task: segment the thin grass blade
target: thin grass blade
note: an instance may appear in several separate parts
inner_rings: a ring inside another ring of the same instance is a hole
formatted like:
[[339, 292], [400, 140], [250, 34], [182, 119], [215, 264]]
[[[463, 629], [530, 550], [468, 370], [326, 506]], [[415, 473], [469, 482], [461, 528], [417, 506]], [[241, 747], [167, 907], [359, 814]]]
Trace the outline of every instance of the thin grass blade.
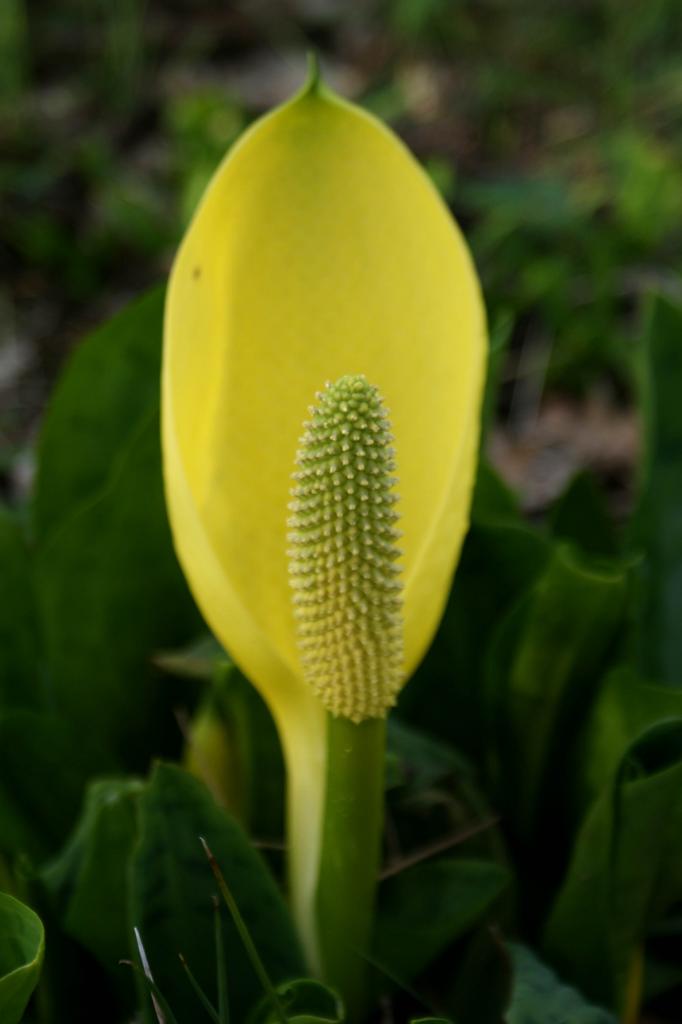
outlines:
[[218, 1024], [229, 1024], [229, 1009], [227, 983], [225, 963], [223, 932], [219, 906], [216, 898], [214, 905], [215, 936], [218, 998]]
[[199, 838], [205, 853], [221, 894], [226, 904], [255, 971], [258, 976], [271, 1003], [280, 1024], [288, 1024], [286, 1015], [279, 999], [236, 903], [213, 854], [204, 838], [200, 836]]
[[154, 1008], [158, 1024], [179, 1024], [167, 1001], [153, 979], [148, 976], [139, 964], [129, 960], [123, 959], [119, 963], [131, 967], [138, 975], [149, 992]]
[[199, 1000], [208, 1014], [214, 1022], [214, 1024], [222, 1024], [218, 1013], [202, 989], [192, 972], [184, 956], [179, 953], [179, 958], [183, 968], [189, 981]]

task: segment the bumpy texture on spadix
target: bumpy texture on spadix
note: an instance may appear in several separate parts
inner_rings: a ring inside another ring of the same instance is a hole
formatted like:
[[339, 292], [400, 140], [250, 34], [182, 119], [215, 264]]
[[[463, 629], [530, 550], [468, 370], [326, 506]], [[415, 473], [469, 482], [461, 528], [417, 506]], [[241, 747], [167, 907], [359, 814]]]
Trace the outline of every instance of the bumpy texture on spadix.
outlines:
[[357, 722], [373, 717], [382, 717], [394, 702], [403, 678], [403, 634], [398, 540], [394, 469], [395, 463], [388, 417], [377, 389], [362, 375], [344, 376], [318, 393], [297, 454], [289, 524], [290, 572], [299, 647], [304, 676], [329, 711]]

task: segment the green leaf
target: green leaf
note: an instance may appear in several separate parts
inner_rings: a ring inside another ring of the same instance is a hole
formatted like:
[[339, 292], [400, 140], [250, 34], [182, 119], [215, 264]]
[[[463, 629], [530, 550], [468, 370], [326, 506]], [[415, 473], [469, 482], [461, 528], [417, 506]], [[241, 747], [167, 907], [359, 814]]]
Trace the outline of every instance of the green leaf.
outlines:
[[[177, 955], [183, 952], [196, 979], [212, 1003], [216, 1004], [213, 904], [216, 887], [198, 837], [204, 836], [238, 902], [239, 908], [270, 977], [277, 983], [305, 972], [294, 927], [275, 884], [263, 862], [234, 821], [218, 807], [202, 784], [177, 767], [159, 764], [142, 796], [140, 807], [141, 838], [132, 863], [132, 921], [139, 927], [154, 977], [179, 1019], [193, 1020], [196, 1013], [196, 1000], [178, 964]], [[224, 916], [225, 961], [229, 988], [231, 1019], [242, 1020], [262, 992], [232, 920]]]
[[144, 420], [117, 458], [106, 488], [65, 517], [37, 552], [37, 579], [46, 635], [54, 707], [97, 741], [103, 752], [114, 755], [118, 763], [135, 768], [146, 764], [149, 754], [164, 749], [164, 735], [178, 737], [178, 728], [172, 714], [173, 690], [150, 665], [154, 650], [187, 641], [199, 628], [199, 620], [176, 561], [167, 524], [160, 468], [158, 413], [154, 412]]
[[40, 654], [42, 639], [33, 590], [29, 552], [19, 525], [7, 509], [0, 505], [0, 707], [6, 709], [13, 707], [39, 708], [42, 698], [40, 679]]
[[401, 982], [409, 982], [452, 942], [479, 921], [502, 895], [509, 883], [508, 871], [493, 862], [442, 858], [415, 866], [385, 880], [380, 885], [373, 954], [377, 963]]
[[145, 767], [150, 752], [161, 752], [180, 738], [172, 714], [173, 692], [151, 667], [151, 658], [158, 647], [174, 647], [187, 642], [202, 627], [176, 560], [167, 523], [162, 483], [158, 417], [163, 295], [159, 288], [129, 307], [78, 345], [59, 382], [46, 415], [39, 445], [33, 516], [36, 540], [36, 593], [44, 628], [52, 707], [94, 738], [105, 756], [114, 753], [122, 766]]
[[[334, 991], [317, 981], [310, 979], [296, 979], [278, 986], [276, 990], [281, 1005], [290, 1024], [343, 1024], [346, 1018], [340, 998]], [[279, 1019], [269, 999], [264, 998], [249, 1016], [247, 1024], [279, 1024]]]
[[503, 1024], [504, 1012], [510, 997], [512, 978], [512, 967], [508, 949], [502, 940], [499, 927], [493, 922], [483, 920], [463, 945], [453, 952], [453, 959], [446, 997], [443, 1004], [456, 1021], [467, 1022], [474, 1021], [478, 1024]]
[[391, 851], [383, 872], [384, 878], [397, 874], [419, 862], [447, 852], [460, 852], [466, 842], [466, 854], [469, 859], [487, 858], [502, 862], [505, 857], [503, 842], [497, 826], [497, 817], [480, 788], [480, 779], [472, 764], [450, 745], [391, 715], [388, 722], [385, 782], [387, 801], [387, 814], [392, 824]]
[[483, 668], [493, 629], [501, 617], [535, 581], [546, 563], [550, 548], [545, 539], [536, 531], [524, 526], [510, 508], [508, 499], [506, 495], [493, 504], [488, 501], [469, 531], [443, 618], [431, 649], [401, 696], [398, 713], [415, 726], [447, 740], [480, 764], [484, 723]]
[[143, 783], [133, 779], [94, 781], [89, 787], [80, 819], [66, 847], [42, 872], [42, 880], [52, 899], [54, 912], [64, 930], [88, 949], [107, 970], [120, 977], [119, 960], [130, 954], [131, 923], [128, 917], [127, 894], [127, 876], [133, 848], [137, 835], [137, 802]]
[[396, 718], [390, 717], [388, 721], [387, 734], [387, 751], [389, 756], [387, 786], [405, 786], [410, 795], [414, 795], [453, 775], [471, 776], [472, 769], [456, 750], [437, 739], [417, 730]]
[[22, 1018], [25, 1008], [38, 980], [44, 954], [44, 931], [41, 921], [34, 912], [11, 896], [0, 893], [0, 1019], [3, 1024], [17, 1024]]
[[612, 781], [619, 764], [628, 747], [645, 731], [657, 723], [672, 719], [682, 719], [682, 691], [674, 688], [643, 682], [630, 667], [621, 667], [608, 675], [601, 689], [586, 728], [578, 762], [584, 788], [583, 802], [590, 802]]
[[604, 494], [593, 474], [583, 471], [574, 476], [554, 507], [551, 514], [551, 525], [554, 536], [573, 543], [579, 547], [582, 552], [589, 555], [611, 557], [617, 554], [614, 525], [609, 516]]
[[607, 653], [623, 617], [626, 593], [626, 575], [622, 569], [581, 562], [569, 548], [557, 548], [541, 578], [527, 597], [514, 608], [500, 626], [490, 652], [487, 685], [491, 732], [496, 737], [499, 760], [497, 767], [498, 787], [504, 808], [518, 837], [525, 843], [530, 843], [547, 802], [556, 802], [556, 779], [562, 776], [565, 760], [572, 748], [576, 729], [591, 704]]
[[515, 496], [485, 457], [481, 456], [478, 468], [472, 504], [472, 519], [475, 524], [484, 523], [506, 523], [521, 526], [522, 522], [518, 502]]
[[644, 344], [642, 366], [643, 384], [641, 401], [644, 421], [644, 460], [638, 505], [632, 525], [632, 541], [642, 548], [646, 556], [639, 573], [639, 620], [638, 651], [640, 668], [644, 675], [670, 685], [682, 686], [682, 646], [679, 641], [679, 624], [682, 611], [682, 518], [679, 513], [682, 502], [682, 474], [679, 469], [682, 456], [682, 408], [680, 404], [682, 389], [682, 306], [662, 297], [656, 300], [650, 313]]
[[593, 805], [578, 835], [569, 869], [546, 928], [545, 944], [552, 961], [588, 994], [634, 1019], [639, 995], [642, 948], [650, 929], [660, 924], [682, 898], [682, 862], [678, 854], [682, 844], [682, 759], [682, 719], [657, 724], [632, 744], [623, 757], [613, 782]]
[[0, 717], [0, 851], [10, 855], [25, 854], [38, 862], [53, 853], [66, 839], [80, 808], [86, 780], [102, 762], [100, 753], [93, 749], [88, 736], [75, 729], [69, 722], [50, 715], [28, 711], [12, 711]]
[[79, 507], [100, 493], [115, 472], [118, 457], [139, 431], [141, 425], [158, 406], [164, 295], [164, 288], [156, 288], [97, 329], [77, 346], [53, 394], [44, 419], [39, 442], [33, 511], [36, 536], [42, 541]]
[[553, 972], [540, 962], [532, 952], [520, 945], [512, 944], [511, 948], [514, 970], [514, 982], [511, 1001], [506, 1018], [507, 1024], [617, 1024], [616, 1018], [602, 1009], [589, 1005], [576, 990], [562, 983]]

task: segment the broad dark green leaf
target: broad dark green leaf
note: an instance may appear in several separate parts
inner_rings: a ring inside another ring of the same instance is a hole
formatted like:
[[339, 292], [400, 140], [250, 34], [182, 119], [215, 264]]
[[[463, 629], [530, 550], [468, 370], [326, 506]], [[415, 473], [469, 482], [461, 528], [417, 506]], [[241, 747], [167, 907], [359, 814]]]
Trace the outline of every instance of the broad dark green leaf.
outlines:
[[481, 455], [478, 467], [472, 503], [472, 519], [474, 524], [487, 523], [506, 523], [521, 526], [522, 522], [518, 499], [487, 460], [485, 456]]
[[453, 775], [469, 776], [473, 773], [470, 765], [454, 749], [443, 742], [422, 732], [391, 716], [388, 721], [387, 736], [388, 763], [387, 768], [387, 786], [402, 786], [407, 788], [411, 794], [416, 794]]
[[159, 673], [149, 667], [156, 648], [183, 645], [201, 625], [174, 556], [163, 496], [158, 419], [163, 291], [157, 289], [118, 315], [79, 344], [58, 385], [46, 415], [39, 446], [34, 507], [34, 529], [36, 537], [36, 594], [44, 628], [50, 683], [50, 706], [95, 738], [105, 755], [113, 752], [124, 766], [144, 766], [149, 753], [163, 750], [162, 734], [178, 739], [178, 728], [171, 716], [172, 690], [159, 684]]
[[614, 524], [610, 519], [604, 494], [593, 474], [584, 471], [577, 474], [571, 481], [552, 510], [550, 520], [553, 533], [556, 537], [573, 543], [586, 554], [607, 557], [616, 556], [618, 548]]
[[509, 1001], [512, 981], [512, 967], [508, 949], [502, 939], [501, 930], [494, 921], [483, 920], [461, 947], [453, 951], [444, 1005], [455, 1021], [462, 1022], [476, 1021], [476, 1024], [504, 1024], [504, 1011]]
[[520, 945], [512, 944], [511, 949], [514, 971], [514, 981], [511, 1001], [506, 1018], [507, 1024], [617, 1024], [616, 1018], [604, 1010], [588, 1004], [579, 992], [564, 983], [529, 950]]
[[[343, 1005], [338, 995], [326, 986], [317, 981], [303, 978], [290, 981], [278, 986], [276, 991], [289, 1024], [343, 1024], [345, 1017]], [[248, 1018], [248, 1024], [280, 1024], [280, 1019], [272, 1007], [271, 1000], [265, 997]]]
[[487, 688], [491, 733], [496, 738], [499, 760], [497, 771], [499, 793], [514, 830], [522, 842], [530, 842], [546, 801], [556, 801], [557, 782], [573, 743], [576, 728], [591, 704], [609, 647], [614, 641], [624, 610], [626, 591], [625, 571], [579, 561], [569, 548], [558, 548], [532, 591], [501, 623], [489, 656]]
[[388, 723], [386, 768], [387, 814], [391, 826], [387, 874], [396, 874], [426, 854], [430, 857], [436, 852], [465, 852], [468, 859], [488, 858], [504, 862], [505, 854], [496, 814], [480, 787], [480, 780], [474, 766], [451, 745], [391, 716]]
[[128, 917], [127, 892], [127, 879], [130, 860], [137, 835], [137, 802], [143, 783], [132, 779], [94, 781], [89, 787], [81, 817], [71, 838], [59, 856], [42, 871], [42, 880], [52, 900], [53, 910], [63, 929], [87, 948], [105, 968], [120, 978], [119, 960], [130, 955], [132, 927]]
[[610, 783], [625, 752], [640, 734], [657, 723], [672, 719], [682, 719], [682, 690], [643, 682], [632, 668], [622, 667], [610, 673], [604, 682], [588, 722], [578, 761], [584, 791], [583, 801], [591, 801]]
[[380, 886], [373, 955], [376, 963], [401, 982], [409, 982], [452, 942], [478, 922], [501, 896], [509, 884], [509, 874], [503, 867], [491, 862], [443, 858], [415, 866], [383, 881]]
[[22, 1018], [25, 1008], [38, 980], [44, 953], [44, 931], [41, 921], [33, 911], [9, 895], [0, 892], [0, 1019], [3, 1024], [17, 1024]]
[[628, 1012], [635, 1019], [643, 943], [652, 928], [659, 925], [682, 898], [682, 756], [682, 719], [658, 724], [633, 743], [623, 757], [616, 776], [591, 809], [578, 836], [568, 872], [546, 928], [545, 945], [551, 958], [585, 993], [620, 1012]]
[[199, 628], [199, 620], [176, 561], [167, 524], [161, 479], [157, 413], [150, 414], [116, 457], [116, 467], [103, 491], [65, 517], [37, 552], [37, 579], [51, 670], [53, 706], [97, 741], [104, 752], [113, 753], [121, 764], [133, 767], [144, 766], [150, 753], [162, 749], [164, 733], [179, 736], [172, 714], [173, 689], [150, 664], [156, 649], [187, 641]]
[[[142, 796], [140, 806], [141, 837], [132, 864], [132, 921], [140, 930], [155, 979], [180, 1020], [195, 1020], [197, 1003], [178, 962], [178, 953], [183, 953], [203, 990], [216, 1003], [213, 899], [217, 890], [198, 837], [203, 836], [214, 854], [272, 980], [276, 983], [304, 974], [304, 966], [295, 930], [277, 887], [257, 852], [252, 848], [238, 825], [218, 806], [201, 783], [177, 767], [163, 764], [157, 766]], [[232, 1020], [242, 1020], [263, 992], [233, 923], [224, 916], [225, 958]]]
[[80, 808], [87, 778], [102, 764], [101, 755], [93, 747], [87, 734], [74, 729], [69, 722], [51, 715], [28, 711], [12, 711], [0, 716], [0, 850], [11, 856], [25, 854], [38, 862], [54, 852], [66, 839]]
[[38, 708], [42, 700], [40, 655], [42, 643], [41, 630], [36, 610], [29, 552], [19, 525], [7, 509], [0, 505], [0, 710], [15, 707]]
[[34, 499], [34, 524], [37, 538], [42, 541], [79, 507], [100, 493], [116, 469], [117, 459], [138, 432], [141, 425], [158, 405], [164, 294], [164, 288], [157, 288], [129, 306], [82, 341], [76, 348], [53, 394], [44, 419], [38, 449], [38, 460]]
[[633, 523], [632, 536], [634, 542], [646, 555], [639, 574], [639, 625], [638, 649], [640, 669], [645, 676], [669, 685], [682, 686], [682, 647], [680, 643], [679, 626], [682, 613], [682, 475], [682, 403], [682, 306], [660, 296], [651, 308], [643, 349], [641, 402], [645, 427], [644, 454], [639, 500]]
[[493, 629], [501, 617], [535, 581], [545, 565], [551, 547], [538, 532], [522, 524], [515, 513], [507, 491], [502, 486], [486, 487], [487, 496], [481, 497], [480, 510], [467, 536], [446, 609], [433, 645], [401, 697], [398, 713], [412, 724], [447, 740], [480, 764], [482, 760], [484, 719], [483, 692], [483, 668]]

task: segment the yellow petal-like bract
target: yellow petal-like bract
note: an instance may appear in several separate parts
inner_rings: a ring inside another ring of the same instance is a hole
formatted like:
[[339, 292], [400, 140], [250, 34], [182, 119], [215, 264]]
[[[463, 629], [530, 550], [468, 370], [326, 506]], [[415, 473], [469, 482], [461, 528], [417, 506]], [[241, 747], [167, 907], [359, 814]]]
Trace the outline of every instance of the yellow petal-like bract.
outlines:
[[162, 421], [165, 483], [171, 523], [179, 558], [205, 618], [240, 667], [266, 697], [281, 729], [295, 805], [318, 800], [324, 768], [323, 709], [303, 680], [288, 578], [286, 526], [291, 469], [301, 425], [312, 397], [327, 380], [360, 373], [377, 386], [390, 410], [400, 471], [405, 669], [408, 676], [427, 648], [440, 617], [467, 524], [477, 445], [486, 348], [484, 313], [477, 278], [461, 235], [429, 180], [399, 140], [372, 117], [313, 82], [296, 97], [252, 126], [222, 163], [199, 206], [174, 263], [167, 298], [163, 368]]

